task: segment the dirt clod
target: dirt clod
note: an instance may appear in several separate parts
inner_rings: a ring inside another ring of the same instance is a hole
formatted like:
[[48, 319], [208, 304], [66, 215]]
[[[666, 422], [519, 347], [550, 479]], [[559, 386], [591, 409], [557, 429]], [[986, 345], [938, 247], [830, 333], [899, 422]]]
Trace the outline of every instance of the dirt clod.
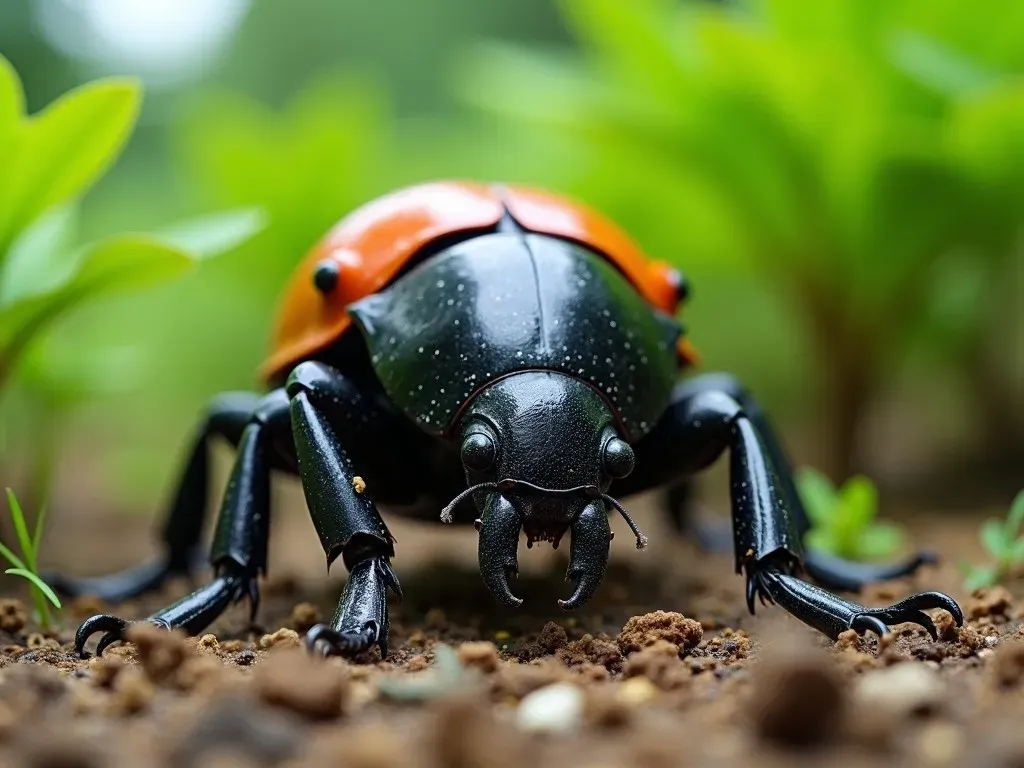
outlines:
[[145, 673], [152, 682], [162, 684], [171, 678], [191, 652], [184, 634], [177, 630], [169, 631], [147, 623], [131, 625], [125, 632], [125, 639], [134, 645]]
[[568, 643], [568, 636], [565, 628], [554, 622], [549, 621], [544, 626], [538, 638], [538, 644], [543, 651], [550, 654], [554, 654]]
[[1010, 614], [1013, 603], [1013, 598], [1009, 591], [1003, 586], [995, 586], [995, 587], [978, 589], [973, 592], [966, 606], [966, 614], [973, 619], [989, 617], [1001, 620], [1006, 620]]
[[96, 686], [101, 687], [108, 688], [112, 686], [117, 677], [125, 667], [124, 663], [120, 658], [109, 656], [103, 656], [90, 659], [90, 668], [93, 682]]
[[762, 739], [784, 747], [801, 747], [828, 742], [840, 731], [846, 706], [842, 681], [828, 659], [809, 649], [790, 648], [761, 662], [755, 669], [751, 705], [756, 731]]
[[499, 666], [499, 656], [497, 647], [493, 643], [486, 641], [464, 643], [458, 647], [458, 658], [465, 666], [478, 669], [485, 673], [493, 673]]
[[686, 664], [679, 659], [677, 646], [661, 639], [652, 645], [629, 656], [623, 665], [623, 673], [626, 678], [643, 677], [662, 690], [675, 690], [683, 687], [690, 681], [692, 676]]
[[348, 681], [339, 667], [321, 662], [303, 651], [288, 650], [267, 657], [256, 669], [255, 684], [259, 696], [267, 704], [289, 710], [309, 719], [334, 719], [342, 714], [348, 691]]
[[948, 642], [954, 642], [959, 638], [960, 629], [956, 624], [955, 620], [952, 615], [945, 611], [941, 611], [936, 616], [934, 621], [939, 639]]
[[6, 599], [0, 599], [0, 630], [13, 634], [20, 632], [24, 627], [27, 621], [28, 616], [27, 611], [23, 603], [16, 599], [8, 598]]
[[608, 638], [604, 636], [595, 637], [586, 633], [582, 638], [568, 643], [557, 651], [557, 658], [570, 667], [578, 667], [589, 663], [602, 666], [611, 671], [618, 671], [621, 666], [622, 655], [618, 646]]
[[1008, 689], [1018, 686], [1024, 677], [1024, 642], [1013, 640], [1001, 642], [991, 661], [992, 678], [997, 688]]
[[703, 637], [703, 628], [700, 623], [675, 612], [656, 611], [651, 613], [633, 617], [628, 620], [618, 637], [618, 645], [623, 655], [628, 655], [652, 645], [659, 640], [669, 642], [676, 646], [680, 655], [698, 645]]
[[294, 630], [286, 628], [281, 628], [270, 634], [266, 634], [261, 637], [258, 644], [259, 648], [264, 650], [275, 649], [289, 649], [300, 648], [301, 642], [298, 633]]
[[323, 616], [321, 611], [316, 605], [307, 602], [303, 602], [295, 605], [292, 609], [290, 619], [291, 627], [299, 633], [304, 633], [317, 624], [323, 622]]

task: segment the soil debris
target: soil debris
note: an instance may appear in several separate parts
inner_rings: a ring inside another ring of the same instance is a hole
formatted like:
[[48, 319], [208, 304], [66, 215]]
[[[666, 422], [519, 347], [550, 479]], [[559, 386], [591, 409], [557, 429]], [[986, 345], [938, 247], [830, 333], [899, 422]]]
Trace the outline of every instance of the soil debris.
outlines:
[[589, 664], [597, 665], [605, 668], [610, 672], [617, 672], [621, 668], [622, 654], [618, 645], [605, 635], [595, 636], [586, 633], [581, 639], [569, 642], [557, 651], [557, 658], [569, 667], [582, 667]]
[[257, 692], [261, 700], [270, 705], [288, 710], [309, 719], [334, 719], [342, 714], [349, 690], [348, 681], [339, 667], [322, 662], [303, 651], [289, 650], [269, 655], [257, 666], [254, 680]]
[[1013, 603], [1012, 594], [1004, 587], [998, 585], [990, 588], [981, 588], [973, 592], [966, 606], [965, 614], [972, 619], [979, 619], [987, 617], [994, 619], [999, 623], [1007, 620], [1011, 614]]
[[314, 604], [307, 602], [302, 602], [295, 605], [292, 609], [290, 619], [291, 627], [298, 633], [303, 634], [316, 625], [323, 621], [323, 615], [319, 608]]
[[150, 680], [159, 685], [169, 681], [192, 652], [185, 635], [176, 629], [172, 631], [146, 623], [139, 623], [130, 626], [125, 632], [125, 639], [135, 647], [143, 669]]
[[0, 599], [0, 630], [13, 634], [19, 633], [25, 626], [28, 618], [28, 614], [24, 605], [20, 600], [11, 598]]
[[545, 624], [540, 633], [537, 643], [543, 652], [550, 654], [554, 654], [568, 643], [568, 634], [564, 627], [554, 622], [550, 621]]
[[776, 652], [763, 660], [755, 667], [751, 703], [756, 732], [762, 739], [783, 747], [804, 747], [829, 742], [835, 738], [842, 728], [846, 706], [843, 683], [830, 659], [812, 648], [796, 648], [788, 644], [785, 650]]
[[686, 664], [679, 658], [677, 646], [665, 640], [659, 640], [650, 646], [629, 656], [623, 667], [623, 673], [626, 678], [643, 677], [662, 690], [675, 690], [683, 687], [691, 681], [692, 674]]
[[463, 665], [478, 669], [485, 673], [492, 673], [497, 669], [500, 661], [497, 647], [488, 641], [462, 643], [458, 649], [458, 658]]
[[259, 648], [264, 650], [275, 649], [293, 649], [301, 647], [301, 641], [299, 635], [295, 630], [286, 628], [281, 628], [272, 633], [263, 635], [260, 639], [258, 643]]
[[1017, 687], [1024, 678], [1024, 642], [1015, 639], [1001, 642], [990, 662], [992, 678], [997, 688], [1006, 689]]
[[659, 641], [666, 641], [677, 647], [680, 656], [700, 643], [703, 636], [703, 628], [700, 623], [679, 613], [663, 611], [654, 612], [629, 618], [617, 639], [618, 645], [623, 655], [628, 655], [650, 646]]

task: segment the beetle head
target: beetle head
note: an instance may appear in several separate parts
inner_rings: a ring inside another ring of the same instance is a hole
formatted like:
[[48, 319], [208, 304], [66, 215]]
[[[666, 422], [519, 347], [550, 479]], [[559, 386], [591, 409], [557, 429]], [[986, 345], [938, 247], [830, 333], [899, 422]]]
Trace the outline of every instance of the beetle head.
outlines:
[[632, 448], [616, 433], [612, 412], [595, 390], [580, 380], [551, 371], [525, 371], [497, 380], [478, 393], [468, 405], [461, 420], [461, 455], [470, 489], [446, 508], [445, 515], [466, 495], [472, 495], [479, 511], [479, 560], [482, 577], [495, 598], [513, 606], [522, 602], [511, 593], [509, 582], [517, 573], [517, 552], [520, 530], [526, 534], [528, 547], [538, 541], [550, 541], [556, 548], [567, 530], [571, 535], [569, 577], [576, 584], [572, 596], [559, 604], [568, 609], [582, 605], [594, 594], [604, 575], [612, 536], [608, 521], [609, 504], [623, 513], [636, 534], [639, 547], [645, 542], [621, 506], [606, 493], [612, 481], [630, 474], [634, 460]]

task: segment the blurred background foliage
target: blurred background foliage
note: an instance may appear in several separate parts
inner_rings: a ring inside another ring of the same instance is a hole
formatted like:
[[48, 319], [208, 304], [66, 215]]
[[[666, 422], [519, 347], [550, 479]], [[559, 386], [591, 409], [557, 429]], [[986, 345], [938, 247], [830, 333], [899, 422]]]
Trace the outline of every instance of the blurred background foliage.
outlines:
[[[30, 113], [69, 89], [103, 74], [134, 75], [146, 86], [139, 124], [121, 159], [78, 207], [79, 230], [87, 240], [119, 231], [157, 228], [187, 216], [236, 207], [260, 206], [268, 224], [253, 240], [170, 285], [78, 313], [25, 357], [26, 376], [39, 355], [66, 375], [54, 402], [75, 401], [60, 417], [62, 476], [77, 500], [150, 511], [174, 474], [179, 451], [206, 401], [218, 390], [252, 388], [283, 279], [332, 222], [363, 201], [408, 182], [452, 176], [534, 183], [567, 192], [600, 207], [630, 230], [651, 255], [676, 262], [693, 281], [693, 299], [683, 316], [708, 368], [733, 370], [761, 396], [802, 461], [829, 469], [835, 480], [866, 470], [889, 489], [987, 492], [998, 499], [1020, 484], [1024, 458], [1024, 92], [1024, 8], [996, 0], [753, 0], [718, 3], [674, 0], [524, 0], [512, 3], [441, 0], [346, 3], [318, 0], [5, 0], [0, 5], [0, 49], [23, 79]], [[0, 456], [6, 474], [19, 475], [35, 438], [33, 422], [16, 396], [0, 403], [7, 429]], [[100, 361], [108, 385], [94, 396], [75, 400], [75, 380], [87, 361]]]

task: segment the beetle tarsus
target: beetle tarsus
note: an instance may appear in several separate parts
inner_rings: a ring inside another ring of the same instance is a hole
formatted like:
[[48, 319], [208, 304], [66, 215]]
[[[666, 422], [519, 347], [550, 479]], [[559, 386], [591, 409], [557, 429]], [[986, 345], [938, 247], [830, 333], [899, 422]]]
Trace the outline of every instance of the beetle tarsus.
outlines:
[[311, 628], [307, 633], [305, 639], [306, 645], [310, 652], [318, 652], [325, 656], [337, 655], [350, 657], [358, 655], [368, 650], [376, 644], [380, 649], [381, 658], [385, 658], [388, 652], [386, 636], [382, 636], [379, 629], [375, 623], [371, 622], [360, 631], [339, 631], [325, 624], [319, 624]]

